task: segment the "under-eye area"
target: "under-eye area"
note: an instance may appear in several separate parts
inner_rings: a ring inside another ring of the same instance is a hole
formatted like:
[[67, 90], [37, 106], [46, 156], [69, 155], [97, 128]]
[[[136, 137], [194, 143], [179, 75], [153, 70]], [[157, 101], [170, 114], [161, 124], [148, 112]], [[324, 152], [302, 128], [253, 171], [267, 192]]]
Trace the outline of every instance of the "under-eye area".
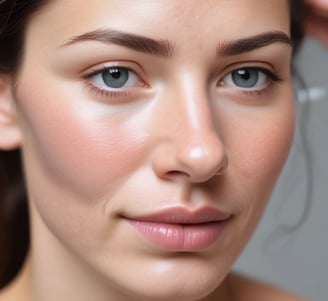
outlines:
[[[271, 288], [247, 277], [241, 277], [232, 269], [256, 228], [287, 159], [294, 135], [295, 106], [290, 69], [293, 43], [302, 27], [291, 22], [297, 8], [287, 1], [239, 0], [123, 0], [68, 0], [0, 0], [0, 45], [0, 286], [7, 287], [0, 291], [0, 301], [109, 301], [200, 301], [291, 300], [284, 297], [277, 297]], [[12, 272], [3, 278], [2, 267], [7, 267]], [[19, 217], [22, 209], [26, 217], [24, 225]], [[25, 178], [25, 187], [16, 188]], [[18, 260], [12, 250], [20, 252]], [[22, 157], [20, 169], [16, 166]], [[26, 241], [25, 249], [19, 244]], [[17, 235], [16, 226], [22, 230]]]

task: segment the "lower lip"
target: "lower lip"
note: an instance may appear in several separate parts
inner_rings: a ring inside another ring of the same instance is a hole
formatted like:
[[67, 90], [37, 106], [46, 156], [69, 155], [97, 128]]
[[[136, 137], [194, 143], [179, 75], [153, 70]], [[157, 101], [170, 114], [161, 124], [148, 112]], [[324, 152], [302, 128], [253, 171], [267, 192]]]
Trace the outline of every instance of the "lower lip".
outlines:
[[224, 225], [224, 221], [185, 225], [162, 223], [144, 221], [128, 220], [133, 227], [139, 233], [148, 241], [160, 247], [171, 250], [190, 251], [198, 251], [210, 247], [219, 237]]

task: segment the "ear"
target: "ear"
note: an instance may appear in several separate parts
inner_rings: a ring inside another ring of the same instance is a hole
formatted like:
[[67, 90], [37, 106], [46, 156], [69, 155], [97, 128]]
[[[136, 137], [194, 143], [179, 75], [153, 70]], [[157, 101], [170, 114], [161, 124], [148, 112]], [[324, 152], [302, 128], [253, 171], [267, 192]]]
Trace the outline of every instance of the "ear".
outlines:
[[12, 150], [20, 146], [21, 140], [21, 135], [19, 126], [17, 121], [17, 117], [14, 99], [14, 96], [12, 90], [12, 81], [10, 77], [2, 74], [0, 74], [0, 150]]

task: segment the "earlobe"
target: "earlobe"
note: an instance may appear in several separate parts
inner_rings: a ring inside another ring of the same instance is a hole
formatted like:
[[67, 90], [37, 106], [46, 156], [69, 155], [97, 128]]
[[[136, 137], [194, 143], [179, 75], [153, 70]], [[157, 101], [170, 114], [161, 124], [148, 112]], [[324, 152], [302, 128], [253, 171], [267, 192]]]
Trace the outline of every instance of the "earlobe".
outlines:
[[11, 84], [11, 80], [9, 76], [1, 75], [0, 73], [0, 150], [12, 150], [20, 146], [21, 138], [20, 129], [17, 121], [17, 117], [16, 110], [14, 102], [14, 96], [12, 92]]

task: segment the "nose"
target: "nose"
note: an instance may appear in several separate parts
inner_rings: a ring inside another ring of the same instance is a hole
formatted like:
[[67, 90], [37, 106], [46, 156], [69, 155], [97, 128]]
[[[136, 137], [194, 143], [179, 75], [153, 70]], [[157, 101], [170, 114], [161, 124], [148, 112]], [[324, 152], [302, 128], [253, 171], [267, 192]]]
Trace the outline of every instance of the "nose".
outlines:
[[158, 177], [170, 180], [178, 178], [185, 178], [194, 183], [201, 183], [207, 181], [213, 177], [224, 173], [228, 165], [228, 159], [222, 138], [219, 132], [219, 113], [214, 111], [206, 91], [201, 93], [199, 89], [187, 90], [178, 96], [170, 97], [175, 101], [167, 101], [167, 107], [165, 111], [166, 118], [161, 119], [164, 128], [162, 137], [153, 155], [152, 162], [153, 169]]

